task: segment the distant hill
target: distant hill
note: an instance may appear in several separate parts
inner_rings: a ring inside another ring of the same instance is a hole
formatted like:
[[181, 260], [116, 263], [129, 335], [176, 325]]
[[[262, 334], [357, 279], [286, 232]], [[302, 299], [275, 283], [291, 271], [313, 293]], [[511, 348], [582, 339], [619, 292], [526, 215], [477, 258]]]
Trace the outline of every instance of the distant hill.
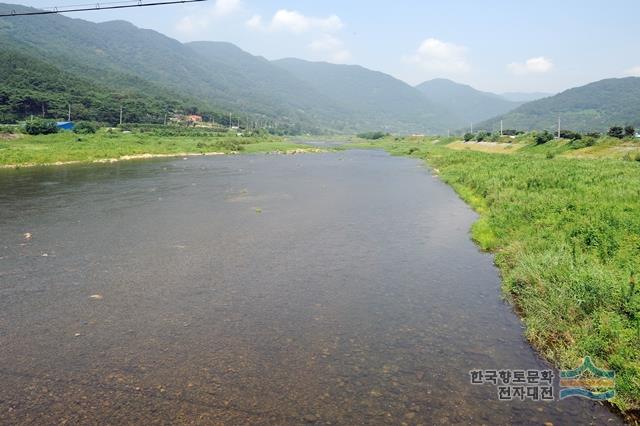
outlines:
[[461, 126], [479, 122], [507, 112], [516, 108], [522, 104], [521, 102], [512, 102], [492, 93], [484, 92], [477, 90], [470, 86], [457, 83], [447, 79], [435, 79], [419, 84], [416, 88], [422, 92], [429, 100], [446, 108], [458, 118]]
[[[415, 88], [386, 74], [353, 65], [340, 65], [291, 59], [272, 61], [252, 55], [229, 43], [215, 42], [182, 43], [152, 30], [140, 29], [125, 21], [95, 23], [56, 14], [0, 19], [0, 122], [22, 120], [31, 115], [62, 119], [71, 103], [73, 118], [117, 122], [121, 105], [125, 112], [125, 121], [163, 121], [166, 112], [198, 112], [224, 123], [232, 113], [234, 120], [269, 122], [288, 132], [338, 132], [349, 133], [378, 130], [401, 133], [439, 133], [485, 120], [484, 125], [491, 129], [503, 118], [506, 127], [529, 128], [554, 128], [559, 112], [567, 129], [602, 129], [615, 124], [639, 124], [639, 78], [606, 80], [522, 105], [499, 96], [446, 80], [432, 80]], [[18, 5], [0, 4], [0, 10], [28, 11], [33, 9]]]
[[339, 126], [344, 122], [342, 117], [348, 117], [351, 112], [339, 106], [329, 97], [262, 57], [254, 56], [227, 42], [207, 42], [187, 42], [186, 46], [209, 63], [212, 71], [216, 73], [216, 86], [232, 95], [238, 104], [234, 104], [234, 108], [261, 113], [277, 118], [321, 124], [331, 121]]
[[381, 130], [411, 132], [426, 132], [431, 133], [444, 131], [449, 126], [455, 126], [456, 121], [446, 109], [430, 101], [413, 87], [384, 73], [374, 71], [355, 65], [339, 65], [322, 62], [313, 62], [290, 58], [274, 61], [273, 63], [309, 84], [317, 91], [331, 98], [344, 108], [354, 112], [351, 119], [355, 127]]
[[499, 95], [503, 98], [510, 101], [517, 102], [526, 103], [524, 102], [529, 102], [547, 97], [553, 96], [553, 93], [539, 92], [506, 92], [508, 93], [503, 93]]
[[508, 113], [477, 125], [478, 129], [497, 129], [501, 119], [506, 128], [513, 128], [521, 130], [554, 129], [560, 116], [563, 129], [579, 131], [604, 131], [615, 125], [633, 125], [640, 128], [640, 77], [629, 77], [625, 78], [603, 80], [568, 90], [554, 96], [527, 103]]
[[[251, 90], [255, 85], [254, 81], [245, 75], [245, 69], [238, 65], [241, 61], [232, 61], [233, 55], [229, 55], [228, 62], [219, 61], [197, 53], [193, 48], [154, 31], [140, 29], [125, 21], [94, 23], [57, 15], [46, 15], [33, 17], [14, 17], [0, 21], [0, 41], [61, 69], [68, 73], [117, 90], [135, 90], [151, 94], [188, 99], [194, 108], [220, 109], [254, 115], [275, 117], [312, 127], [314, 114], [302, 113], [298, 105], [291, 105], [270, 91]], [[254, 57], [237, 49], [235, 56]], [[17, 10], [30, 8], [15, 5], [10, 7]], [[270, 66], [268, 62], [264, 61], [266, 67]]]
[[[0, 42], [0, 118], [0, 122], [12, 122], [33, 115], [37, 117], [43, 116], [55, 118], [66, 118], [70, 107], [72, 112], [72, 119], [95, 120], [114, 122], [119, 120], [120, 105], [126, 108], [125, 118], [130, 121], [153, 121], [164, 115], [165, 111], [183, 109], [187, 107], [187, 102], [178, 96], [170, 96], [157, 87], [153, 90], [155, 94], [151, 95], [144, 90], [125, 88], [118, 89], [75, 75], [36, 57], [26, 54], [24, 50], [16, 50]], [[150, 85], [141, 85], [139, 89], [149, 89]]]
[[[59, 15], [27, 16], [0, 20], [0, 43], [15, 52], [21, 52], [22, 61], [33, 61], [35, 69], [45, 64], [73, 83], [68, 89], [92, 87], [93, 98], [79, 101], [88, 111], [96, 104], [99, 92], [106, 103], [111, 95], [136, 94], [140, 102], [149, 104], [166, 103], [166, 107], [154, 108], [157, 121], [165, 110], [180, 107], [193, 111], [230, 112], [244, 119], [264, 119], [302, 131], [348, 131], [385, 130], [397, 132], [433, 132], [443, 129], [450, 122], [447, 112], [428, 101], [415, 89], [387, 75], [359, 67], [347, 68], [336, 66], [335, 70], [349, 70], [345, 78], [327, 86], [319, 82], [330, 83], [327, 79], [314, 79], [291, 72], [284, 66], [250, 54], [229, 43], [200, 42], [184, 44], [151, 30], [140, 29], [125, 21], [95, 23]], [[14, 106], [22, 101], [16, 98], [26, 94], [17, 88], [31, 83], [33, 78], [5, 87], [7, 98], [11, 96], [13, 108], [0, 99], [0, 108], [12, 111], [12, 116], [29, 116], [51, 99], [41, 91], [28, 108]], [[2, 10], [34, 10], [23, 6], [0, 4]], [[67, 102], [71, 95], [63, 90], [56, 92], [61, 104]], [[116, 100], [111, 110], [119, 108], [120, 101]], [[327, 64], [322, 69], [335, 69]], [[349, 84], [351, 78], [357, 84]], [[329, 75], [323, 72], [318, 77]]]

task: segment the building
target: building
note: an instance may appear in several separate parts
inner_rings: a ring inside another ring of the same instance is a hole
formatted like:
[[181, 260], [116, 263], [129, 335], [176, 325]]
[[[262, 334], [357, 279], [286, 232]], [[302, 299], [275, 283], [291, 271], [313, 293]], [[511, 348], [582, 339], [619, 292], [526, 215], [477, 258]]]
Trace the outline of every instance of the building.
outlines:
[[63, 121], [59, 122], [56, 122], [56, 127], [60, 130], [73, 130], [75, 126], [73, 122], [71, 121]]
[[198, 122], [202, 122], [203, 120], [201, 116], [193, 114], [194, 115], [188, 115], [184, 116], [184, 120], [187, 121], [194, 123]]
[[170, 122], [183, 123], [194, 124], [203, 122], [203, 120], [202, 116], [194, 114], [188, 115], [175, 114], [174, 116], [170, 117]]

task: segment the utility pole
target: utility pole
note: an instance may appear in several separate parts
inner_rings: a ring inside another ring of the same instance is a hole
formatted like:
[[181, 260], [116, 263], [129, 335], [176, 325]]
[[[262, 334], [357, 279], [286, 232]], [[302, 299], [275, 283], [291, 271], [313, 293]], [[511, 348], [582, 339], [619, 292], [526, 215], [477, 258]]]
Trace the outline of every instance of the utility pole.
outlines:
[[120, 126], [122, 126], [123, 120], [123, 108], [121, 104], [120, 111], [119, 122]]
[[71, 106], [72, 105], [68, 104], [68, 120], [66, 121], [71, 121]]
[[45, 116], [45, 106], [43, 102], [42, 104], [42, 118], [46, 117]]
[[503, 120], [501, 120], [500, 123], [500, 135], [503, 136]]
[[470, 133], [473, 133], [473, 123], [471, 123], [470, 126]]
[[559, 114], [558, 119], [558, 126], [557, 135], [557, 139], [560, 139], [561, 129], [561, 119]]
[[164, 117], [164, 126], [168, 125], [167, 124], [167, 112], [165, 112]]
[[447, 132], [447, 137], [450, 137], [450, 129], [448, 129]]

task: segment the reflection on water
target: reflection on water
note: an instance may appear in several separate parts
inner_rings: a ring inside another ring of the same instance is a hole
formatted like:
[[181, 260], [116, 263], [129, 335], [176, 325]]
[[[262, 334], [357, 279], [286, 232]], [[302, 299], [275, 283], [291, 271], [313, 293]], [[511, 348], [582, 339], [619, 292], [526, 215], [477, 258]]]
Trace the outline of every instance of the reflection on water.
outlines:
[[298, 156], [240, 156], [3, 171], [0, 177], [0, 423], [102, 423], [291, 424], [304, 423], [343, 424], [471, 424], [620, 422], [604, 408], [588, 401], [571, 399], [560, 402], [498, 402], [495, 387], [469, 385], [469, 369], [547, 369], [523, 340], [520, 322], [500, 299], [498, 277], [490, 256], [479, 252], [467, 236], [474, 215], [452, 192], [412, 159], [392, 158], [381, 152], [352, 151]]

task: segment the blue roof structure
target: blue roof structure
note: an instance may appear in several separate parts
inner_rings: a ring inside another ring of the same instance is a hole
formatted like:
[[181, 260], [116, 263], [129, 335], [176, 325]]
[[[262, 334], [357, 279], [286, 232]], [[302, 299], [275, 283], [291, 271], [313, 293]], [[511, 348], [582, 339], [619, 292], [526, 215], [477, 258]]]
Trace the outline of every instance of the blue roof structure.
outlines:
[[70, 121], [62, 121], [60, 122], [56, 122], [56, 125], [59, 129], [64, 130], [73, 130], [74, 128], [74, 123]]

